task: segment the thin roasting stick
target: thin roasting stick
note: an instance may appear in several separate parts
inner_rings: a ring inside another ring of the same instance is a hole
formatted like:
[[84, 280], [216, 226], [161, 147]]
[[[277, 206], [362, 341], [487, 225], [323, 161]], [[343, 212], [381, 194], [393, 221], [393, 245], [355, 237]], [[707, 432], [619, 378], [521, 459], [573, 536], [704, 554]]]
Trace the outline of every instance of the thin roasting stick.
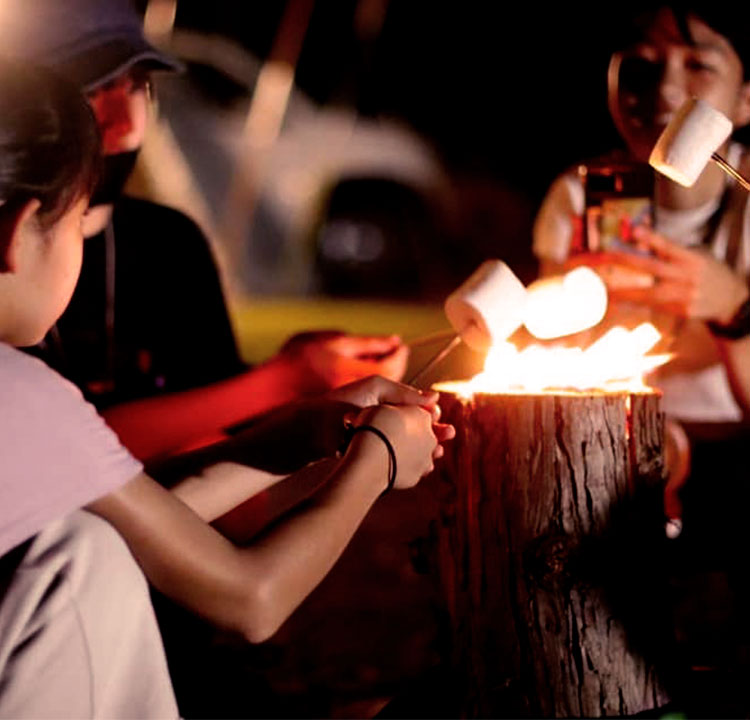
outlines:
[[461, 336], [454, 333], [449, 342], [439, 351], [418, 371], [407, 380], [407, 384], [416, 386], [417, 381], [423, 377], [426, 373], [441, 361], [453, 350], [461, 343]]
[[407, 346], [411, 348], [421, 347], [452, 338], [456, 333], [453, 328], [438, 331], [422, 336], [416, 338], [407, 342]]

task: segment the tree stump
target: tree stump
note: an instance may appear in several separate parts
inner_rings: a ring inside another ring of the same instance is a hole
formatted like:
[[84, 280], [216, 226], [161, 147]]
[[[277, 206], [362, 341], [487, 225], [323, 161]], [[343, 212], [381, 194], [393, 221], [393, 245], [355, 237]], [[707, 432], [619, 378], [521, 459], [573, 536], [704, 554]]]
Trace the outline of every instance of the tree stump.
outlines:
[[440, 574], [453, 630], [455, 663], [465, 682], [465, 714], [470, 717], [552, 717], [630, 715], [664, 705], [668, 700], [666, 677], [671, 633], [659, 550], [663, 545], [663, 419], [657, 394], [601, 393], [597, 394], [479, 395], [468, 401], [444, 390], [440, 400], [445, 420], [454, 424], [458, 432], [438, 470], [442, 495], [438, 540]]

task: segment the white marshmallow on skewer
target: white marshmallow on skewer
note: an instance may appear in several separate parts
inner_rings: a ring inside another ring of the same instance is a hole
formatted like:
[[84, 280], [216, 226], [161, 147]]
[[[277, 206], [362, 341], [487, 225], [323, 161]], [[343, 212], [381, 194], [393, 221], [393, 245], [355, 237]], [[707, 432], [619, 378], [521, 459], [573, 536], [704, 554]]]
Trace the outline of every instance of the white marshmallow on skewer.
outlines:
[[526, 299], [526, 288], [505, 262], [495, 259], [485, 261], [467, 280], [446, 299], [444, 308], [447, 318], [462, 340], [471, 348], [480, 351], [486, 351], [492, 344], [504, 341], [523, 324]]
[[[578, 268], [564, 276], [532, 284], [531, 288], [541, 283], [535, 293], [534, 303], [530, 303], [531, 295], [510, 268], [501, 260], [487, 260], [456, 290], [445, 300], [444, 311], [455, 332], [448, 344], [430, 359], [417, 373], [407, 380], [407, 384], [414, 384], [458, 345], [462, 340], [471, 348], [480, 352], [505, 341], [525, 322], [532, 334], [536, 330], [541, 338], [558, 337], [585, 329], [600, 321], [606, 308], [606, 290], [600, 278], [588, 268]], [[534, 317], [543, 319], [557, 314], [557, 320], [552, 323], [545, 321], [538, 328], [528, 315], [529, 305], [534, 305]]]
[[711, 159], [720, 160], [719, 156], [713, 157], [717, 149], [722, 145], [732, 132], [733, 125], [730, 119], [707, 103], [697, 98], [690, 98], [680, 107], [660, 136], [650, 155], [649, 164], [661, 173], [678, 183], [688, 187], [693, 185]]
[[527, 289], [527, 298], [524, 316], [524, 323], [528, 331], [538, 339], [550, 339], [573, 334], [597, 325], [604, 317], [608, 303], [608, 295], [606, 285], [598, 274], [588, 267], [581, 266], [565, 274], [541, 279], [530, 284]]

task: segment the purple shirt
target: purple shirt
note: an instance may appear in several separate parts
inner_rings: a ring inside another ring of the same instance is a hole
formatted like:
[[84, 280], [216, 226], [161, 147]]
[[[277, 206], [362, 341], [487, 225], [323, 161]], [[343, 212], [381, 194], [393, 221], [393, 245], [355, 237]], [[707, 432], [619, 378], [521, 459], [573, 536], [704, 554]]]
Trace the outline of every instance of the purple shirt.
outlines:
[[0, 343], [0, 555], [39, 532], [47, 523], [89, 503], [123, 485], [142, 471], [142, 465], [124, 448], [115, 434], [91, 405], [86, 402], [77, 388], [40, 361], [4, 343]]

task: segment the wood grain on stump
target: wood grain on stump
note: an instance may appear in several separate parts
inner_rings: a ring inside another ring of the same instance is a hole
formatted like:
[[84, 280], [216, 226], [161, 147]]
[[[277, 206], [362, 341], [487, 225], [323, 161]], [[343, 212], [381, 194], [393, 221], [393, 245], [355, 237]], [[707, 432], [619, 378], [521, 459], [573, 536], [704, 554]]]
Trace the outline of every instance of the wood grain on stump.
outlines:
[[453, 628], [455, 661], [465, 679], [467, 716], [600, 716], [633, 714], [664, 705], [668, 698], [660, 668], [666, 662], [668, 623], [664, 611], [658, 549], [663, 538], [663, 419], [657, 394], [479, 395], [468, 401], [443, 391], [440, 402], [445, 420], [456, 425], [457, 438], [446, 446], [446, 457], [439, 470], [443, 500], [438, 534], [440, 574]]

